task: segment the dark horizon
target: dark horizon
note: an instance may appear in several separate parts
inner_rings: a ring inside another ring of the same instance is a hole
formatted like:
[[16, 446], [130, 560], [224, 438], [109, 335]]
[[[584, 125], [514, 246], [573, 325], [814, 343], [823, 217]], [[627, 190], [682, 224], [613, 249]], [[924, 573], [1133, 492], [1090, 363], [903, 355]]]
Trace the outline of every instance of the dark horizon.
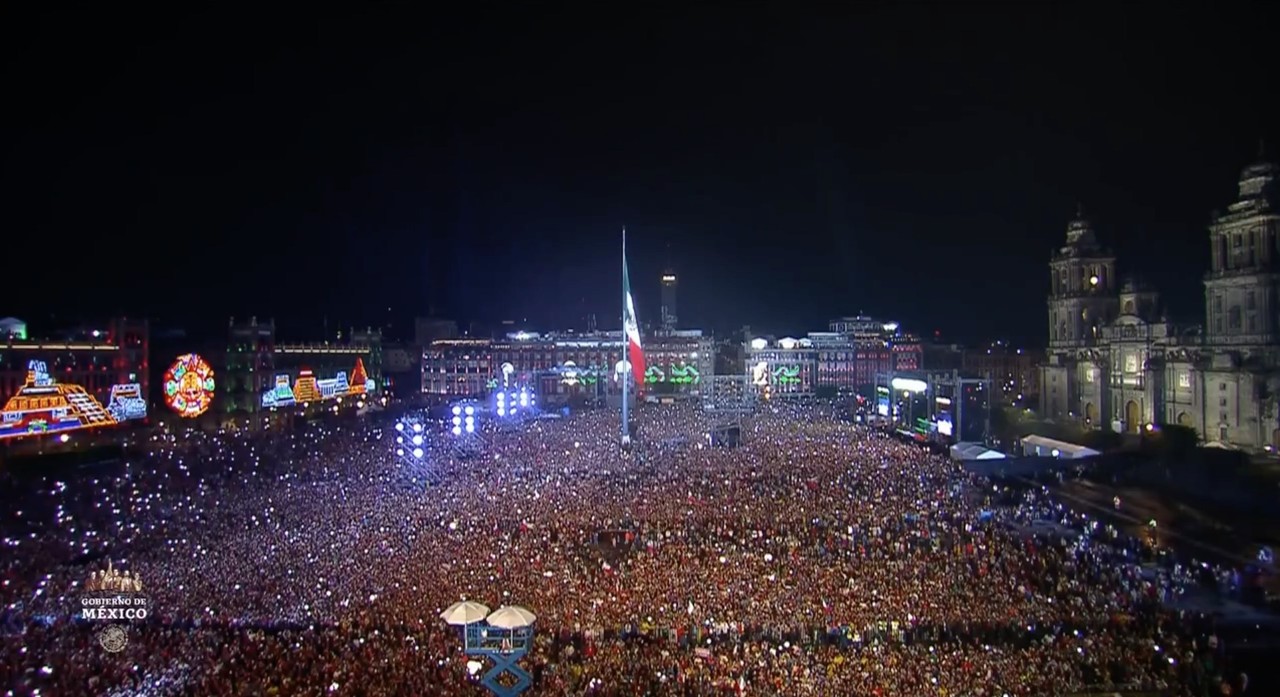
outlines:
[[0, 310], [38, 325], [49, 316], [145, 315], [196, 333], [218, 330], [230, 316], [272, 318], [290, 332], [392, 323], [411, 334], [411, 317], [435, 312], [464, 322], [527, 318], [536, 330], [579, 326], [593, 312], [601, 329], [619, 325], [618, 233], [627, 225], [633, 287], [642, 322], [657, 321], [659, 275], [670, 257], [679, 276], [682, 325], [724, 332], [746, 325], [780, 335], [824, 329], [829, 318], [865, 312], [920, 334], [973, 344], [1000, 337], [1028, 347], [1045, 345], [1047, 264], [1079, 202], [1125, 273], [1137, 273], [1161, 290], [1173, 319], [1201, 321], [1209, 213], [1234, 201], [1237, 174], [1256, 159], [1259, 139], [1277, 142], [1275, 86], [1263, 5], [1149, 9], [871, 4], [838, 12], [682, 9], [621, 23], [590, 12], [488, 6], [489, 17], [445, 16], [386, 6], [303, 16], [272, 8], [248, 17], [188, 8], [164, 15], [127, 8], [80, 9], [74, 14], [5, 9], [10, 148], [0, 173], [7, 196], [10, 294]]

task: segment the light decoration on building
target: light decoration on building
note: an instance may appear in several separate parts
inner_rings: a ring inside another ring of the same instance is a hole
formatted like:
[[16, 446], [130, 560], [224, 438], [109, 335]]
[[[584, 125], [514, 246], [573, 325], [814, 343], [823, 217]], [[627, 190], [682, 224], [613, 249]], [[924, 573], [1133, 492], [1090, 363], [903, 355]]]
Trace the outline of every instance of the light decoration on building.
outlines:
[[179, 356], [166, 371], [164, 377], [164, 399], [167, 406], [183, 418], [195, 418], [205, 413], [213, 403], [216, 387], [213, 369], [206, 360], [197, 354], [190, 353]]
[[795, 385], [801, 383], [800, 373], [801, 369], [799, 365], [787, 366], [780, 365], [775, 367], [773, 374], [774, 383], [781, 385]]
[[658, 366], [654, 365], [647, 368], [644, 377], [644, 381], [647, 383], [654, 383], [666, 381], [666, 376], [663, 370]]
[[298, 376], [291, 384], [289, 374], [280, 374], [276, 376], [274, 385], [262, 394], [261, 403], [264, 408], [284, 407], [300, 403], [305, 404], [372, 393], [376, 387], [374, 381], [368, 378], [361, 358], [357, 357], [354, 368], [350, 376], [344, 371], [340, 371], [332, 378], [317, 378], [311, 369], [303, 368], [299, 371]]
[[112, 385], [107, 408], [108, 412], [118, 421], [146, 418], [147, 412], [147, 404], [142, 395], [140, 385], [136, 383]]
[[763, 387], [769, 385], [769, 376], [768, 363], [765, 361], [758, 361], [752, 368], [752, 381], [755, 386]]
[[69, 431], [114, 425], [125, 419], [146, 417], [145, 401], [139, 404], [129, 396], [141, 397], [140, 385], [133, 383], [112, 386], [112, 397], [118, 396], [115, 413], [121, 414], [125, 418], [119, 418], [103, 406], [99, 400], [79, 385], [58, 383], [49, 375], [46, 362], [39, 360], [29, 360], [24, 384], [5, 403], [0, 412], [0, 440], [15, 437]]
[[567, 386], [574, 386], [579, 384], [582, 380], [578, 369], [574, 361], [565, 361], [561, 368], [561, 383]]
[[671, 373], [670, 382], [676, 384], [696, 384], [700, 382], [700, 374], [696, 367], [691, 366], [674, 365], [670, 367]]

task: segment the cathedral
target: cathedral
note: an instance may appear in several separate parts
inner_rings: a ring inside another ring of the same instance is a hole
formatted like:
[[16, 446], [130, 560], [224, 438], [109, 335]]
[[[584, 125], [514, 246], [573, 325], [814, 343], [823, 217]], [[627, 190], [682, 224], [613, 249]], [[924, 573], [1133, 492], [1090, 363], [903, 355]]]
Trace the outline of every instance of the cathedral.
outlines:
[[1249, 448], [1280, 447], [1280, 277], [1280, 211], [1276, 204], [1276, 165], [1261, 161], [1242, 170], [1237, 199], [1222, 213], [1215, 213], [1209, 226], [1210, 268], [1204, 279], [1205, 315], [1202, 327], [1175, 326], [1165, 315], [1157, 292], [1138, 281], [1116, 277], [1116, 257], [1099, 243], [1089, 222], [1080, 214], [1068, 225], [1065, 243], [1050, 260], [1050, 292], [1048, 298], [1049, 344], [1041, 376], [1041, 416], [1056, 421], [1077, 421], [1087, 427], [1132, 433], [1166, 423], [1193, 427], [1203, 439]]

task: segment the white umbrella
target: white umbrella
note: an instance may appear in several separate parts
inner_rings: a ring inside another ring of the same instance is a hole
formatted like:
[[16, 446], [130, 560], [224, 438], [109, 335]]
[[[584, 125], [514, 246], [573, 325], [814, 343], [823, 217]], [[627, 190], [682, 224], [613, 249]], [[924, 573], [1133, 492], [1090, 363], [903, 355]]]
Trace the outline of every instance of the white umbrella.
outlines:
[[487, 622], [492, 626], [504, 629], [512, 629], [528, 627], [536, 620], [536, 616], [525, 608], [517, 606], [503, 606], [488, 616]]
[[451, 605], [440, 614], [440, 618], [450, 625], [466, 625], [484, 620], [490, 611], [488, 607], [480, 603], [469, 601], [460, 601]]

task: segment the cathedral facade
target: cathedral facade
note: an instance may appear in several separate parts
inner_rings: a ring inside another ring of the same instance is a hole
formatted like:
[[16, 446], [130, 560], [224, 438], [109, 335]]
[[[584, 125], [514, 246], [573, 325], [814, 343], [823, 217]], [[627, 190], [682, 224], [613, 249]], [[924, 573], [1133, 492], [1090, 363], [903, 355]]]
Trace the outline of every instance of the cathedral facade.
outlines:
[[1068, 225], [1066, 242], [1050, 260], [1049, 345], [1041, 372], [1041, 416], [1058, 421], [1076, 421], [1090, 428], [1133, 433], [1162, 424], [1179, 424], [1195, 428], [1203, 440], [1223, 442], [1248, 448], [1280, 447], [1280, 219], [1276, 192], [1277, 166], [1263, 162], [1243, 169], [1237, 199], [1224, 213], [1215, 213], [1209, 228], [1211, 267], [1204, 279], [1205, 315], [1202, 326], [1180, 327], [1166, 318], [1157, 293], [1140, 282], [1116, 278], [1116, 256], [1100, 245], [1089, 222], [1081, 214]]

